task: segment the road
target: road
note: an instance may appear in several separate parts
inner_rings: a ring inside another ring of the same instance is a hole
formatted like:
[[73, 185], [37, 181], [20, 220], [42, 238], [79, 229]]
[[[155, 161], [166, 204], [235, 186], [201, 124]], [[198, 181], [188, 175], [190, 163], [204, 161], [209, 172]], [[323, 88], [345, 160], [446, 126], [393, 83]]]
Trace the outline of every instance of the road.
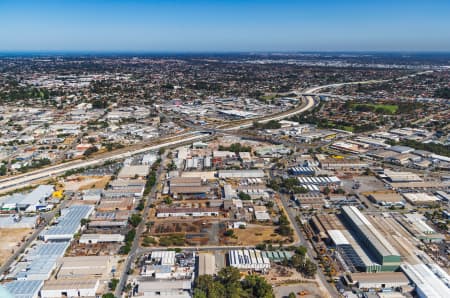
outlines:
[[63, 200], [54, 210], [40, 215], [44, 218], [45, 222], [44, 224], [40, 224], [30, 237], [29, 236], [26, 240], [14, 253], [0, 268], [0, 276], [3, 275], [14, 262], [26, 249], [34, 240], [36, 240], [39, 235], [48, 225], [52, 221], [54, 217], [60, 210], [64, 208], [67, 203], [67, 200]]
[[[28, 186], [40, 180], [61, 175], [68, 171], [87, 167], [100, 165], [107, 161], [122, 159], [145, 152], [171, 146], [208, 138], [212, 135], [201, 132], [206, 130], [211, 132], [232, 131], [247, 128], [252, 126], [254, 121], [265, 123], [274, 120], [281, 120], [307, 111], [315, 107], [318, 102], [313, 98], [317, 92], [323, 89], [331, 87], [333, 88], [346, 85], [363, 84], [371, 84], [388, 82], [394, 79], [386, 80], [373, 80], [332, 84], [314, 87], [301, 91], [292, 91], [295, 93], [301, 95], [303, 100], [302, 104], [291, 110], [269, 116], [253, 119], [232, 126], [220, 127], [220, 126], [210, 129], [194, 128], [198, 130], [180, 135], [171, 136], [162, 140], [159, 144], [146, 146], [135, 150], [123, 152], [118, 150], [109, 154], [105, 157], [95, 156], [88, 160], [83, 160], [73, 161], [48, 167], [23, 174], [0, 179], [0, 192], [5, 192]], [[145, 225], [145, 221], [149, 211], [150, 201], [148, 198], [155, 196], [156, 184], [147, 199], [143, 214], [143, 220], [136, 229], [136, 236], [133, 242], [131, 251], [127, 258], [120, 280], [115, 292], [115, 297], [120, 297], [123, 289], [128, 278], [128, 273], [136, 256], [151, 250], [151, 249], [139, 249], [139, 240]], [[288, 214], [301, 241], [307, 248], [309, 258], [317, 263], [314, 259], [315, 254], [309, 242], [306, 241], [292, 211], [288, 206], [286, 198], [282, 198], [281, 200]], [[39, 234], [45, 228], [45, 224], [36, 230], [33, 234], [0, 269], [0, 274], [4, 272], [13, 262]], [[317, 274], [323, 284], [333, 296], [338, 296], [335, 288], [328, 283], [322, 271], [319, 269]], [[185, 249], [200, 250], [218, 250], [244, 248], [240, 246], [233, 247], [225, 246], [206, 246], [204, 247], [193, 247]], [[408, 75], [396, 79], [403, 79], [420, 74], [419, 73]], [[163, 166], [163, 162], [158, 169], [158, 177], [160, 176]], [[63, 203], [52, 212], [56, 212], [65, 204]], [[52, 219], [55, 213], [50, 213]]]
[[147, 220], [150, 209], [151, 204], [156, 195], [156, 192], [160, 179], [159, 179], [163, 171], [166, 157], [168, 153], [164, 153], [161, 157], [161, 161], [156, 173], [157, 181], [146, 198], [145, 206], [142, 215], [142, 220], [136, 229], [136, 233], [132, 245], [130, 252], [127, 257], [120, 279], [115, 291], [115, 297], [121, 297], [123, 290], [128, 279], [128, 274], [131, 268], [131, 266], [135, 260], [137, 256], [139, 256], [138, 252], [139, 248], [139, 241], [144, 230]]
[[[48, 167], [23, 174], [11, 177], [0, 179], [0, 192], [6, 192], [25, 187], [39, 180], [59, 176], [70, 170], [74, 170], [82, 168], [100, 165], [108, 161], [123, 159], [138, 154], [162, 148], [208, 138], [211, 135], [199, 132], [191, 132], [184, 134], [171, 137], [159, 144], [117, 154], [110, 154], [106, 157], [94, 157], [89, 160], [79, 160]], [[176, 141], [172, 139], [177, 138]]]
[[315, 258], [316, 254], [311, 245], [305, 238], [300, 227], [299, 227], [298, 223], [296, 219], [296, 215], [292, 212], [292, 208], [289, 207], [288, 199], [287, 195], [282, 195], [281, 198], [285, 211], [286, 210], [291, 221], [294, 226], [295, 231], [296, 231], [300, 238], [300, 243], [307, 248], [307, 254], [309, 259], [317, 265], [317, 275], [320, 280], [322, 284], [327, 290], [329, 294], [333, 297], [338, 297], [339, 295], [336, 288], [329, 283], [328, 282], [326, 277], [321, 270], [317, 261]]

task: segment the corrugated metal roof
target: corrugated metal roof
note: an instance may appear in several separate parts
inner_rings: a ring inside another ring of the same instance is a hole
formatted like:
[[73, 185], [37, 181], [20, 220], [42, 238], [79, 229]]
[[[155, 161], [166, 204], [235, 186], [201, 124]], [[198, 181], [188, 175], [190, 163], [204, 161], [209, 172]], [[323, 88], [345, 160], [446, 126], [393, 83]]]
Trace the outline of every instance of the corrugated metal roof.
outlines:
[[43, 284], [43, 281], [35, 280], [18, 280], [8, 283], [4, 284], [5, 288], [16, 298], [30, 298], [37, 297], [37, 295], [39, 291]]

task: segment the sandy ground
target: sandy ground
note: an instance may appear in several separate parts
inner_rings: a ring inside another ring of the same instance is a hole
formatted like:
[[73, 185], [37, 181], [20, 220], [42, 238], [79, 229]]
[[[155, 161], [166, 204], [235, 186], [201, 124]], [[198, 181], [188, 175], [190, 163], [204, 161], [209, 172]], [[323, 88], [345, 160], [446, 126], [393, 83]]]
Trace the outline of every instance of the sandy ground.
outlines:
[[[294, 283], [292, 284], [288, 284], [277, 286], [273, 288], [276, 298], [283, 298], [288, 296], [292, 292], [296, 294], [296, 297], [312, 298], [316, 298], [329, 297], [327, 295], [321, 292], [319, 287], [314, 283]], [[299, 294], [303, 291], [303, 295]]]
[[33, 229], [23, 228], [25, 229], [0, 229], [0, 264], [2, 264], [13, 254], [13, 250], [15, 250], [18, 248], [17, 244], [20, 243], [23, 237], [28, 235]]
[[110, 176], [95, 177], [84, 177], [80, 176], [79, 181], [74, 181], [66, 182], [65, 185], [65, 189], [67, 190], [74, 191], [78, 191], [85, 190], [93, 188], [99, 188], [103, 189], [109, 181], [110, 180]]
[[236, 245], [256, 245], [261, 243], [267, 240], [271, 240], [276, 246], [279, 240], [283, 240], [286, 238], [279, 235], [275, 232], [276, 227], [272, 226], [253, 225], [249, 225], [244, 229], [234, 229], [234, 233], [237, 237], [236, 241], [237, 241]]

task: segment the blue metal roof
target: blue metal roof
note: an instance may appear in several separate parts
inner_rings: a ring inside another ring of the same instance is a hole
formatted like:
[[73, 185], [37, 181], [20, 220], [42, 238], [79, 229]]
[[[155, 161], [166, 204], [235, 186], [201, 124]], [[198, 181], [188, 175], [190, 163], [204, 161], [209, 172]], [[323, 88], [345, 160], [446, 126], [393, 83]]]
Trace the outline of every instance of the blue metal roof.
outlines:
[[37, 295], [39, 291], [43, 285], [44, 281], [36, 280], [19, 280], [4, 284], [5, 288], [12, 294], [14, 298], [32, 298], [37, 297]]

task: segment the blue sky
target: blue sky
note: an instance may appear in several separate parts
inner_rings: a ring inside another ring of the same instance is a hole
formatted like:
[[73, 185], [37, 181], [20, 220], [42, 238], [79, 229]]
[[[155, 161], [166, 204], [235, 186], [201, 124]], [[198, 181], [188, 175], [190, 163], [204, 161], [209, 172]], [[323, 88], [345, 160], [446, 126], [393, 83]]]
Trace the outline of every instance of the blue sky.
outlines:
[[287, 0], [221, 0], [178, 1], [88, 0], [71, 1], [67, 0], [0, 0], [0, 51], [164, 51], [186, 52], [199, 51], [411, 51], [450, 51], [450, 0], [339, 0], [334, 1], [318, 0], [303, 1]]

